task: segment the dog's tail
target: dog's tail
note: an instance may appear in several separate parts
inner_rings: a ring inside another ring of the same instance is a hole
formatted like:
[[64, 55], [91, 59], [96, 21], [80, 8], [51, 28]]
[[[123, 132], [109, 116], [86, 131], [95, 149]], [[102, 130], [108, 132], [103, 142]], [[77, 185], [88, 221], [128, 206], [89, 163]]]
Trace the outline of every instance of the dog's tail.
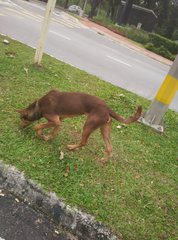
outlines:
[[136, 121], [140, 118], [142, 111], [142, 107], [140, 106], [138, 106], [137, 110], [133, 116], [129, 116], [131, 117], [125, 119], [125, 118], [115, 113], [113, 110], [109, 109], [109, 113], [111, 117], [120, 122], [125, 124], [129, 124]]

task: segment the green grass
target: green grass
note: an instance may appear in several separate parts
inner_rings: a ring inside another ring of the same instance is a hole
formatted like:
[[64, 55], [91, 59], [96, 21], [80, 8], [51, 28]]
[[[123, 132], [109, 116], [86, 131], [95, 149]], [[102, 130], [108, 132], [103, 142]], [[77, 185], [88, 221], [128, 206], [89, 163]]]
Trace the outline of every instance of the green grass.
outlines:
[[[177, 179], [176, 166], [178, 158], [178, 114], [172, 111], [168, 111], [165, 117], [165, 134], [159, 134], [142, 124], [133, 124], [117, 129], [118, 122], [113, 121], [111, 137], [113, 148], [113, 157], [106, 166], [102, 167], [98, 160], [103, 156], [104, 146], [100, 133], [96, 131], [91, 137], [87, 146], [79, 151], [69, 152], [65, 146], [69, 143], [75, 143], [79, 141], [84, 117], [67, 119], [63, 122], [61, 130], [56, 139], [50, 142], [45, 142], [35, 136], [32, 125], [24, 130], [19, 129], [19, 117], [15, 110], [26, 106], [34, 100], [53, 88], [58, 88], [62, 91], [81, 91], [96, 95], [104, 99], [112, 109], [124, 116], [128, 116], [134, 112], [137, 105], [141, 104], [145, 111], [151, 102], [105, 82], [94, 76], [45, 55], [43, 59], [43, 67], [38, 67], [33, 64], [34, 50], [13, 40], [7, 45], [2, 43], [4, 37], [0, 35], [0, 158], [6, 163], [14, 165], [27, 176], [41, 183], [46, 190], [54, 191], [68, 204], [76, 206], [93, 215], [116, 233], [121, 231], [124, 239], [148, 240], [152, 239], [176, 239], [177, 207]], [[60, 151], [64, 151], [64, 160], [59, 159]], [[69, 168], [68, 176], [64, 176], [67, 168]]]

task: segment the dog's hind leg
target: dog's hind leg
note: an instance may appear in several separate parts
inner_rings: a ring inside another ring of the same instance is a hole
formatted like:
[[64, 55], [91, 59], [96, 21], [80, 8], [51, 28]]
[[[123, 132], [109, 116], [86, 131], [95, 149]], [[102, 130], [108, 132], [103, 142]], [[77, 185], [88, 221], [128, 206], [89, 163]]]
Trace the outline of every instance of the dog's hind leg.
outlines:
[[84, 125], [83, 129], [82, 136], [81, 140], [79, 144], [69, 145], [67, 146], [69, 150], [73, 150], [78, 149], [84, 146], [85, 145], [86, 145], [88, 139], [91, 133], [103, 124], [103, 119], [101, 118], [96, 114], [97, 115], [93, 114], [90, 114], [87, 119]]
[[110, 137], [110, 133], [112, 120], [110, 118], [109, 121], [100, 128], [102, 136], [103, 136], [104, 141], [106, 145], [106, 156], [103, 158], [101, 160], [102, 163], [106, 163], [111, 156], [112, 158], [112, 147]]

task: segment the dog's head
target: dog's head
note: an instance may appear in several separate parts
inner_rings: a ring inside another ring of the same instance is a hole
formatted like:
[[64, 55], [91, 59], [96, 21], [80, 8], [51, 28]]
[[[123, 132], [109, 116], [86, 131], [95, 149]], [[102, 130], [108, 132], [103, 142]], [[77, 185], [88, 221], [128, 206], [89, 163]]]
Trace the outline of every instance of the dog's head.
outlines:
[[24, 109], [17, 109], [16, 112], [18, 112], [20, 115], [21, 122], [20, 123], [20, 127], [24, 128], [34, 121], [39, 119], [41, 118], [41, 114], [40, 114], [38, 101], [35, 101], [26, 108]]

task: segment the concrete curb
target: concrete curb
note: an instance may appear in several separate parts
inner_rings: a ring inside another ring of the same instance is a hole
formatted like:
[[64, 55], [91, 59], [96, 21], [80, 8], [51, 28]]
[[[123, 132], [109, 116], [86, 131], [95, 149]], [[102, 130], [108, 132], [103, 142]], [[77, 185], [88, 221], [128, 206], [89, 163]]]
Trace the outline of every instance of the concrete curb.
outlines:
[[122, 239], [122, 235], [116, 236], [103, 226], [103, 224], [97, 221], [96, 221], [94, 217], [68, 205], [67, 205], [62, 201], [58, 199], [55, 193], [47, 193], [42, 189], [40, 185], [29, 179], [25, 178], [24, 174], [18, 171], [15, 167], [5, 164], [0, 159], [0, 187], [8, 191], [16, 196], [20, 199], [29, 204], [34, 208], [38, 209], [63, 228], [65, 229], [75, 236], [80, 240], [118, 240]]

